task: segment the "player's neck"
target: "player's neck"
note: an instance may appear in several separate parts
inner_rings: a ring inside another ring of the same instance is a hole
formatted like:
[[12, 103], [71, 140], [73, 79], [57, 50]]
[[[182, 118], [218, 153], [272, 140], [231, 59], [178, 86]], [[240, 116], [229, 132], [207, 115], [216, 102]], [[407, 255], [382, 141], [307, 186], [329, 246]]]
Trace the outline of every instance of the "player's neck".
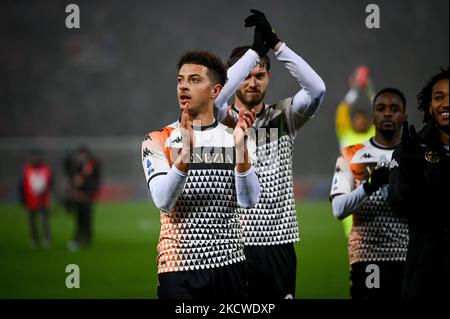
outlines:
[[400, 134], [394, 134], [391, 138], [387, 138], [385, 137], [381, 134], [375, 134], [374, 139], [375, 143], [381, 145], [385, 147], [391, 148], [396, 147], [401, 143], [401, 138]]
[[209, 112], [204, 112], [206, 113], [199, 113], [194, 115], [190, 115], [190, 118], [188, 123], [189, 125], [202, 126], [208, 126], [213, 124], [215, 120], [213, 113]]
[[262, 111], [264, 107], [264, 103], [263, 101], [259, 103], [259, 104], [255, 106], [251, 106], [244, 103], [238, 98], [236, 96], [235, 101], [235, 105], [238, 110], [243, 109], [249, 111], [251, 111], [253, 108], [257, 114], [261, 112]]

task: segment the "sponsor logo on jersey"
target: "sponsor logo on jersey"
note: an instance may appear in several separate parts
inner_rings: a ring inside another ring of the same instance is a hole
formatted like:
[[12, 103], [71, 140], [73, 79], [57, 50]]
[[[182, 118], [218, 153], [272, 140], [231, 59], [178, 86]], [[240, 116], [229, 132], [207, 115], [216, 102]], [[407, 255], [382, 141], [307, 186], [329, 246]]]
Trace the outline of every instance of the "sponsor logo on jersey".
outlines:
[[182, 138], [179, 136], [177, 137], [173, 140], [172, 139], [172, 143], [177, 144], [177, 143], [181, 143], [182, 142]]
[[361, 159], [368, 159], [374, 157], [369, 153], [363, 153], [360, 158]]
[[395, 160], [397, 159], [392, 159], [391, 163], [390, 161], [389, 169], [392, 169], [399, 166], [397, 161]]
[[154, 155], [153, 154], [148, 148], [144, 148], [143, 153], [143, 158], [145, 158], [150, 155]]
[[194, 148], [193, 153], [191, 158], [191, 162], [196, 163], [204, 163], [209, 164], [213, 163], [220, 164], [218, 163], [225, 164], [234, 164], [234, 149], [229, 147], [230, 148], [220, 147], [201, 147], [199, 148]]

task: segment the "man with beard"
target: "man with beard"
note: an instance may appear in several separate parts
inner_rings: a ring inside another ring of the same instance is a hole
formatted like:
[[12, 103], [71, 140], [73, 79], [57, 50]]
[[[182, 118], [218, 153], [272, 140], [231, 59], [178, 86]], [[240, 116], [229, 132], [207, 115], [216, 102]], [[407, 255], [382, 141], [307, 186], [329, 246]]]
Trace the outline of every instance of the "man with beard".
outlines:
[[334, 216], [340, 220], [350, 215], [353, 215], [353, 225], [350, 235], [348, 245], [351, 284], [350, 292], [352, 299], [396, 299], [401, 297], [401, 282], [407, 250], [408, 238], [407, 220], [396, 216], [392, 211], [387, 201], [387, 194], [385, 186], [389, 180], [389, 164], [394, 148], [400, 144], [402, 123], [406, 120], [406, 99], [401, 91], [391, 88], [385, 88], [377, 93], [373, 102], [373, 121], [376, 128], [375, 136], [364, 143], [349, 146], [341, 150], [341, 155], [337, 161], [330, 194]]
[[[270, 298], [275, 299], [294, 298], [296, 278], [296, 255], [293, 243], [299, 241], [299, 234], [294, 194], [292, 170], [292, 160], [294, 141], [298, 131], [317, 112], [325, 93], [325, 84], [318, 74], [299, 56], [277, 37], [263, 13], [256, 10], [250, 10], [253, 14], [246, 18], [245, 27], [255, 27], [256, 34], [261, 34], [268, 49], [273, 49], [277, 60], [281, 61], [302, 87], [295, 95], [270, 105], [263, 102], [269, 84], [270, 74], [270, 59], [266, 56], [262, 57], [260, 63], [250, 63], [246, 65], [243, 61], [247, 60], [249, 46], [239, 47], [233, 50], [228, 60], [228, 83], [238, 83], [234, 104], [230, 107], [220, 99], [215, 101], [221, 121], [232, 127], [237, 120], [240, 110], [253, 111], [257, 113], [248, 142], [249, 152], [261, 185], [261, 195], [259, 201], [253, 209], [240, 208], [248, 275], [248, 293], [250, 299]], [[236, 82], [234, 73], [249, 75]]]
[[389, 182], [389, 200], [395, 213], [408, 219], [410, 238], [403, 282], [402, 297], [407, 299], [414, 298], [449, 298], [450, 272], [450, 256], [449, 213], [447, 209], [449, 190], [449, 71], [448, 68], [433, 76], [417, 96], [420, 111], [424, 112], [424, 126], [420, 132], [416, 134], [414, 126], [408, 127], [408, 123], [404, 123], [401, 146], [394, 151]]

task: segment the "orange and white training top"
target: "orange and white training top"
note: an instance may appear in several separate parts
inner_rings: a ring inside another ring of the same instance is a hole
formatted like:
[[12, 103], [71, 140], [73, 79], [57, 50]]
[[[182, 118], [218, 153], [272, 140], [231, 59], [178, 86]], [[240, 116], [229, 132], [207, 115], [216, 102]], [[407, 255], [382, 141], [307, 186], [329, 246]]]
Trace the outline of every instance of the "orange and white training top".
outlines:
[[[160, 130], [149, 133], [142, 143], [142, 161], [147, 183], [152, 192], [153, 201], [161, 208], [160, 217], [161, 225], [157, 259], [158, 273], [206, 269], [224, 266], [245, 260], [243, 249], [242, 229], [237, 210], [241, 202], [236, 192], [236, 185], [242, 176], [255, 178], [257, 183], [249, 184], [250, 192], [242, 190], [242, 194], [248, 194], [257, 189], [257, 195], [252, 195], [254, 204], [259, 198], [259, 186], [255, 172], [252, 168], [246, 173], [235, 173], [235, 161], [233, 131], [216, 120], [212, 125], [194, 128], [195, 144], [188, 172], [180, 172], [174, 165], [175, 157], [182, 145], [182, 140], [178, 121]], [[159, 195], [153, 192], [152, 185], [158, 178], [170, 174], [181, 180], [178, 190], [170, 189], [162, 190]], [[166, 197], [167, 193], [174, 194], [173, 203], [160, 203], [158, 196]]]

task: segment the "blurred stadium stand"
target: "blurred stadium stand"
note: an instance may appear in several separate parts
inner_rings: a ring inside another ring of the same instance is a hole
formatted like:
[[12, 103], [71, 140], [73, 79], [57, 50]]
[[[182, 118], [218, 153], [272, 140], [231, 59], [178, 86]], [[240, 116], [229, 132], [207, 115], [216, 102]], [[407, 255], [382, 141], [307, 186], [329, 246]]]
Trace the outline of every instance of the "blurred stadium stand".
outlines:
[[[148, 197], [140, 160], [140, 144], [144, 134], [174, 121], [178, 116], [175, 88], [176, 60], [185, 51], [199, 48], [211, 50], [225, 59], [233, 47], [252, 41], [252, 31], [244, 28], [243, 21], [250, 8], [256, 7], [266, 12], [281, 38], [308, 61], [327, 83], [327, 94], [319, 114], [302, 128], [296, 142], [294, 167], [297, 197], [313, 199], [327, 196], [338, 148], [334, 130], [334, 110], [347, 90], [349, 73], [362, 62], [371, 68], [375, 87], [395, 86], [406, 92], [410, 121], [420, 126], [421, 120], [415, 106], [415, 96], [425, 80], [441, 66], [448, 66], [449, 56], [448, 39], [449, 25], [447, 0], [376, 1], [381, 10], [381, 29], [369, 30], [364, 26], [366, 2], [358, 0], [341, 2], [328, 0], [304, 1], [240, 1], [232, 5], [228, 2], [191, 1], [181, 9], [178, 1], [75, 1], [81, 9], [81, 27], [78, 31], [65, 29], [65, 1], [3, 1], [0, 13], [0, 154], [0, 200], [14, 200], [21, 168], [32, 148], [41, 148], [55, 171], [58, 187], [62, 173], [62, 159], [66, 152], [81, 144], [89, 146], [102, 162], [104, 185], [101, 192], [102, 199], [142, 199]], [[280, 63], [273, 62], [272, 81], [266, 101], [274, 101], [292, 95], [299, 87]]]

